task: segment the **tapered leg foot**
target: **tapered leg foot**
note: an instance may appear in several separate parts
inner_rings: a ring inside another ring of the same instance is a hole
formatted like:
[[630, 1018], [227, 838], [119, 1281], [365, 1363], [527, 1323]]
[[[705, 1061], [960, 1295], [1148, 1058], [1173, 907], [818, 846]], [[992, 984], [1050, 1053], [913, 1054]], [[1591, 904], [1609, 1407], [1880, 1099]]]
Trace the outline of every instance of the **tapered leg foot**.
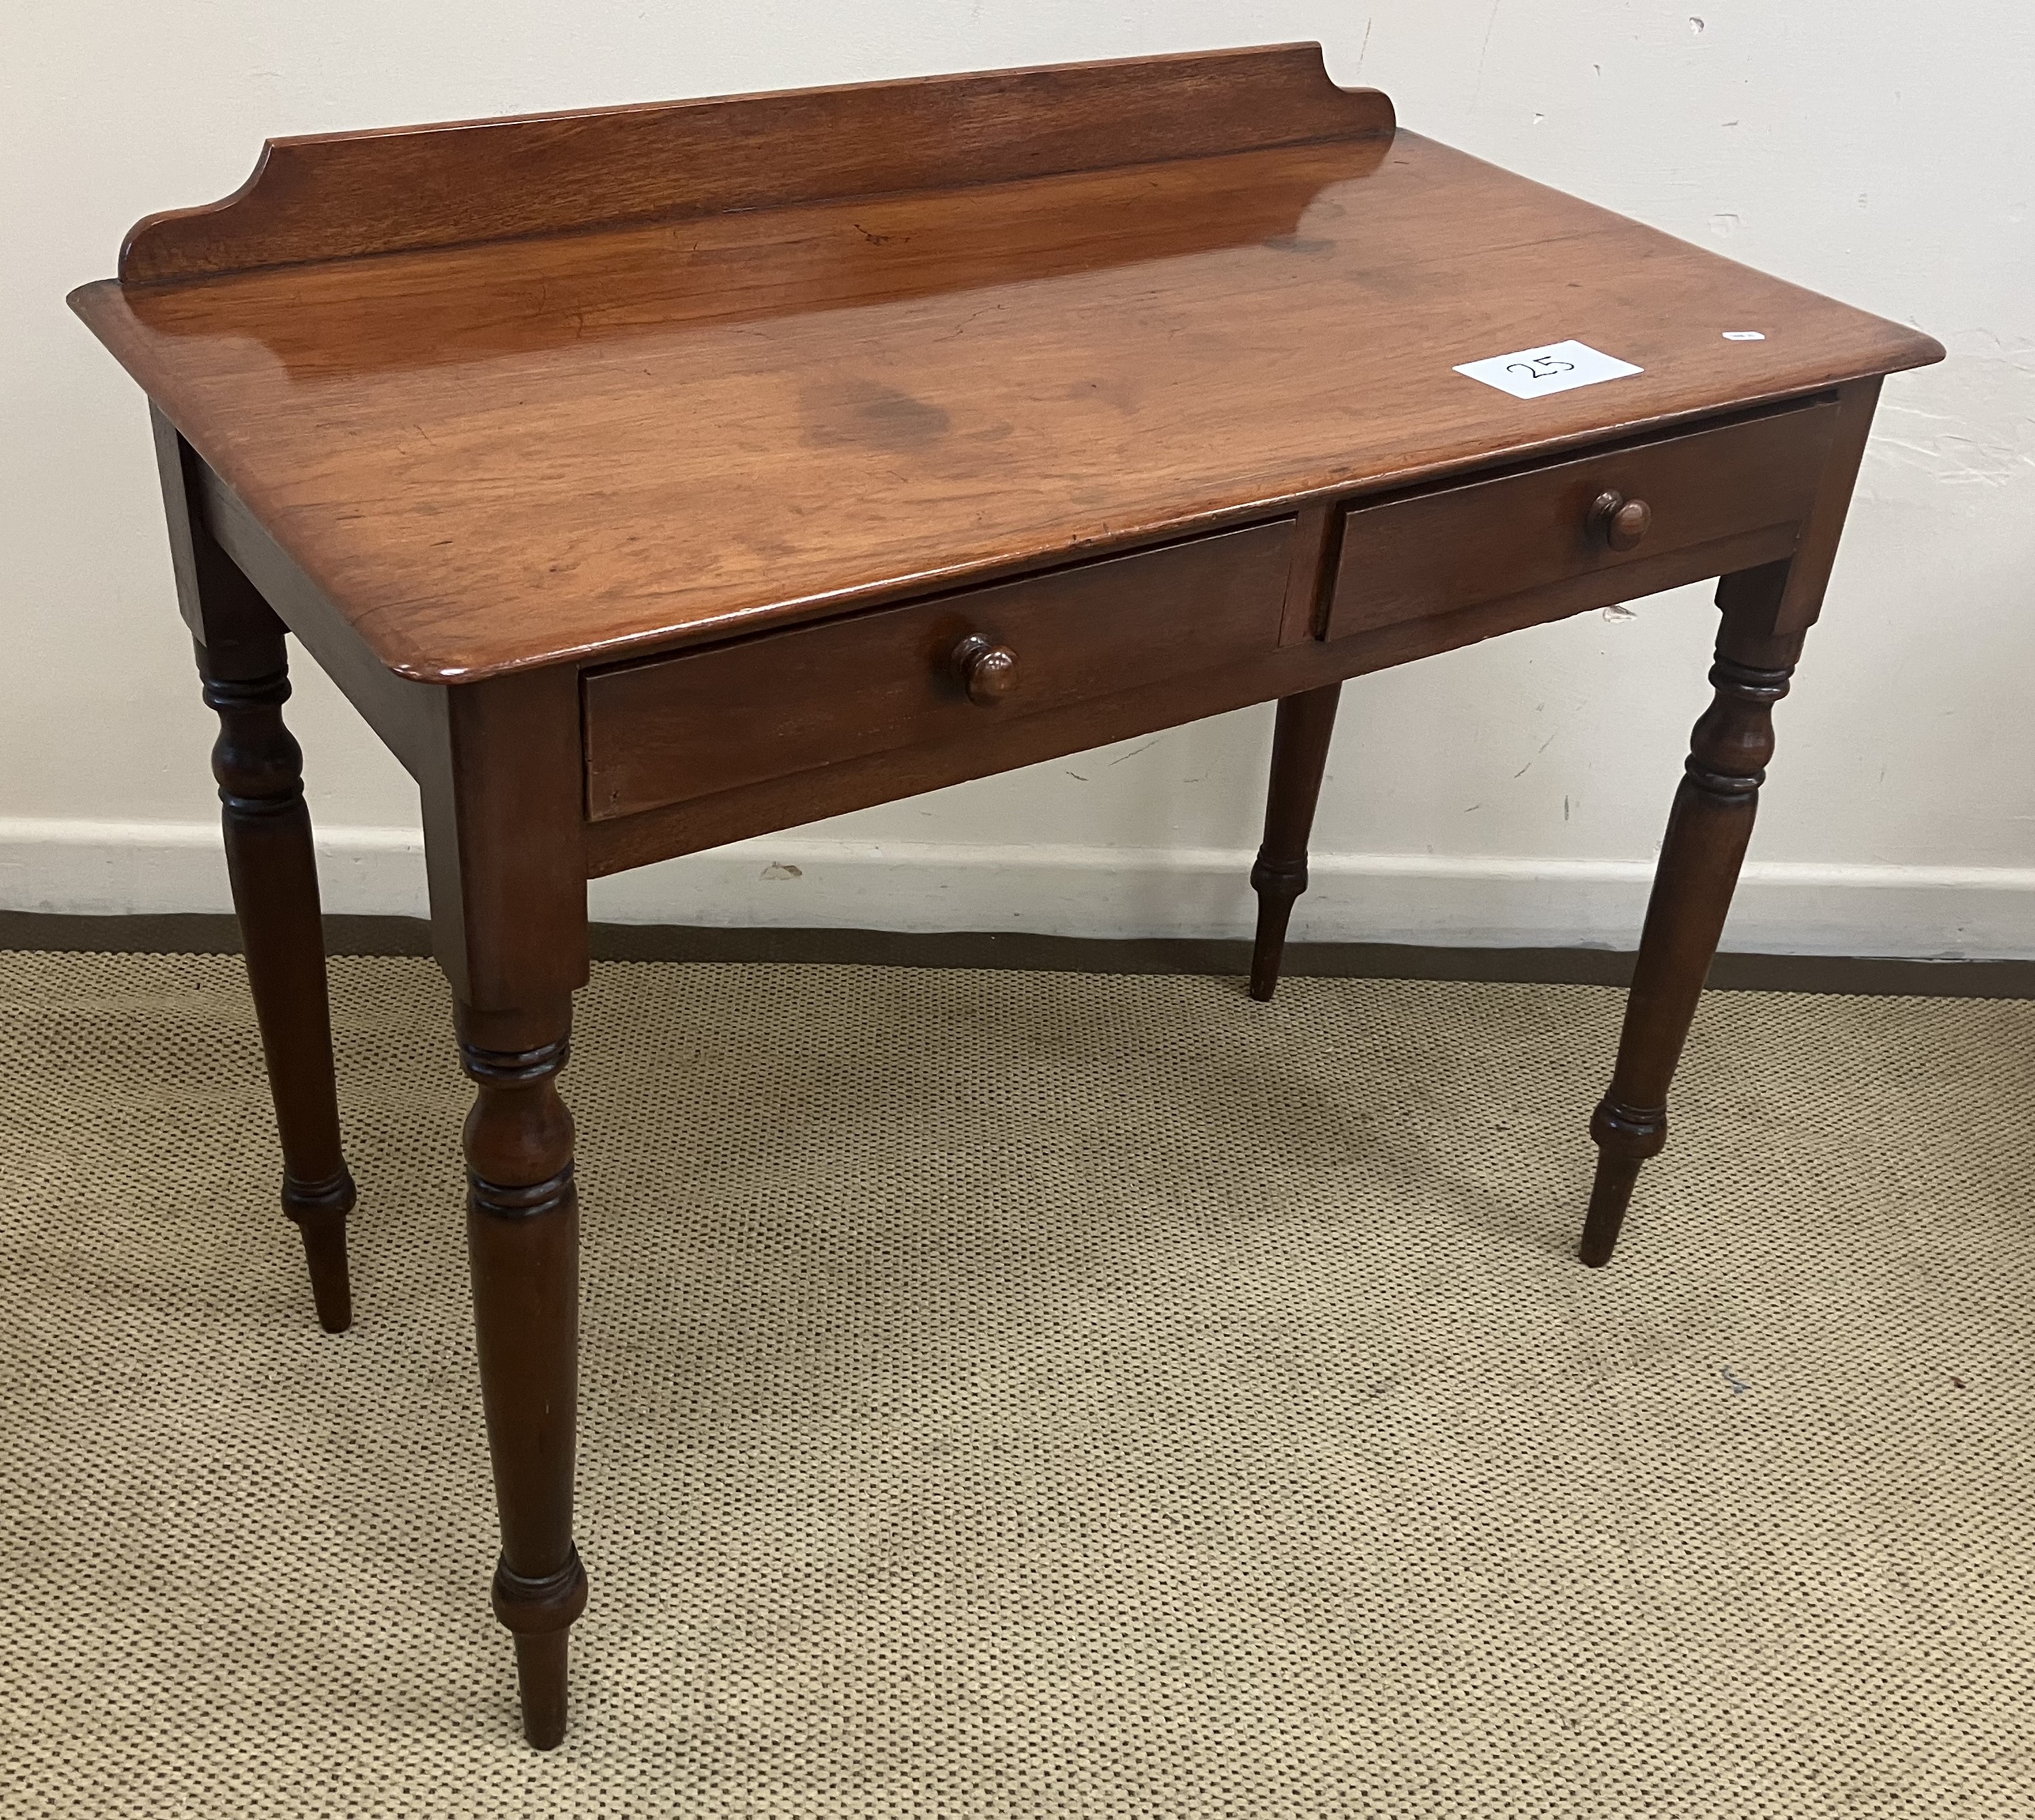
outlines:
[[1595, 1269], [1610, 1262], [1642, 1166], [1664, 1147], [1668, 1127], [1664, 1108], [1636, 1109], [1607, 1100], [1599, 1104], [1590, 1127], [1600, 1153], [1578, 1255], [1581, 1262]]
[[492, 1602], [498, 1618], [514, 1635], [523, 1731], [527, 1743], [538, 1750], [550, 1750], [562, 1743], [566, 1727], [570, 1626], [583, 1613], [588, 1595], [587, 1579], [575, 1550], [561, 1572], [543, 1581], [526, 1581], [512, 1573], [505, 1561], [497, 1568]]
[[522, 1729], [526, 1743], [538, 1750], [556, 1748], [563, 1740], [567, 1723], [569, 1633], [562, 1630], [547, 1634], [518, 1634], [515, 1640]]
[[318, 1320], [325, 1332], [337, 1334], [348, 1330], [352, 1319], [347, 1250], [347, 1219], [355, 1202], [355, 1184], [343, 1168], [335, 1179], [307, 1185], [286, 1175], [282, 1196], [284, 1210], [298, 1226], [304, 1250]]
[[1307, 845], [1316, 807], [1340, 694], [1340, 683], [1281, 699], [1278, 706], [1263, 840], [1249, 878], [1259, 901], [1249, 988], [1251, 998], [1262, 1002], [1273, 998], [1280, 976], [1288, 928], [1295, 901], [1307, 888]]
[[1307, 870], [1304, 858], [1296, 862], [1271, 861], [1261, 849], [1251, 874], [1251, 883], [1259, 900], [1248, 991], [1251, 999], [1267, 1002], [1273, 997], [1281, 974], [1285, 940], [1293, 905], [1307, 886]]

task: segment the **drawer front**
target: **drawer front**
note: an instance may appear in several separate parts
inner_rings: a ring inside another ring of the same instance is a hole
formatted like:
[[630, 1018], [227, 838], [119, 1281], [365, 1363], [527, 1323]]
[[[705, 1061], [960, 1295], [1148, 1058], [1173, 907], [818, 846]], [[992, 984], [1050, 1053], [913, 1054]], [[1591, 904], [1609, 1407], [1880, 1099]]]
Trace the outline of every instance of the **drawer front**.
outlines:
[[[1330, 638], [1451, 612], [1595, 576], [1606, 581], [1605, 599], [1617, 600], [1616, 570], [1631, 566], [1637, 593], [1661, 585], [1661, 558], [1698, 559], [1707, 546], [1744, 545], [1750, 533], [1774, 532], [1759, 560], [1785, 558], [1814, 498], [1835, 424], [1836, 405], [1823, 403], [1605, 453], [1588, 453], [1511, 475], [1349, 508], [1326, 630]], [[1718, 570], [1695, 567], [1684, 579]]]
[[965, 739], [995, 717], [1008, 718], [1117, 692], [1273, 651], [1278, 643], [1296, 521], [1289, 518], [588, 675], [584, 684], [589, 817], [597, 822], [886, 750]]

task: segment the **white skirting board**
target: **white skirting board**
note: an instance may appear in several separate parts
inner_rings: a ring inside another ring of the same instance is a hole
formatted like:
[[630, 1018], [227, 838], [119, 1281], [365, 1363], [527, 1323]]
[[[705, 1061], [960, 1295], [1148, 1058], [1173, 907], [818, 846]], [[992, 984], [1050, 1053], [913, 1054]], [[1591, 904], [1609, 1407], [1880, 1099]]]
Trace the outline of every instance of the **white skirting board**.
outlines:
[[[617, 923], [992, 931], [1100, 937], [1230, 938], [1249, 934], [1254, 903], [1247, 886], [1251, 851], [858, 841], [777, 835], [592, 882], [589, 909], [597, 920]], [[1311, 889], [1296, 911], [1294, 939], [1434, 946], [1631, 948], [1637, 940], [1653, 862], [1322, 852], [1312, 859]], [[1734, 951], [1932, 958], [2035, 960], [2035, 868], [1817, 864], [1754, 860], [1747, 866], [1724, 945]], [[220, 912], [231, 908], [216, 824], [0, 819], [0, 909], [85, 915]], [[324, 908], [333, 913], [423, 916], [427, 908], [421, 838], [413, 829], [342, 826], [319, 831]]]

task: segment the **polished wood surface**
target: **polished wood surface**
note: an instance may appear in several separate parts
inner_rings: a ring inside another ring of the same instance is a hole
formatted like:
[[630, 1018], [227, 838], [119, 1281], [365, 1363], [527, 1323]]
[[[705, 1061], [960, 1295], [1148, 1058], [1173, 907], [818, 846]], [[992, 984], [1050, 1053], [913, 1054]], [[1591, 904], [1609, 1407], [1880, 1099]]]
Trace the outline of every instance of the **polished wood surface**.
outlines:
[[[1287, 519], [959, 593], [589, 675], [585, 682], [589, 816], [598, 823], [681, 800], [908, 746], [970, 743], [986, 713], [1007, 720], [1256, 656], [1275, 649], [1288, 585], [1293, 521]], [[992, 649], [1011, 653], [996, 689], [980, 695], [969, 683]]]
[[[1812, 502], [1837, 414], [1835, 403], [1821, 403], [1577, 458], [1540, 464], [1515, 475], [1420, 491], [1410, 497], [1352, 507], [1344, 523], [1338, 576], [1327, 625], [1330, 637], [1401, 620], [1428, 617], [1646, 559], [1687, 553], [1697, 573], [1752, 560], [1785, 558]], [[1729, 541], [1735, 547], [1713, 557], [1708, 547]], [[1744, 540], [1762, 532], [1765, 543], [1748, 549]]]
[[341, 1153], [316, 861], [301, 779], [301, 754], [280, 712], [290, 692], [280, 626], [268, 641], [197, 646], [205, 700], [221, 721], [213, 754], [228, 872], [284, 1156], [283, 1209], [300, 1229], [318, 1322], [328, 1333], [344, 1333], [352, 1322], [345, 1228], [357, 1192]]
[[[1379, 133], [1374, 108], [1349, 103], [1349, 137], [996, 183], [816, 202], [760, 205], [610, 230], [311, 263], [179, 283], [86, 286], [74, 304], [201, 454], [392, 670], [422, 679], [462, 680], [566, 659], [607, 659], [826, 613], [1279, 509], [1315, 493], [1386, 487], [1923, 363], [1940, 352], [1927, 337], [1794, 288], [1405, 132]], [[1640, 375], [1525, 403], [1451, 371], [1455, 364], [1566, 335], [1642, 365]]]
[[807, 202], [993, 182], [1391, 132], [1391, 104], [1376, 90], [1345, 92], [1328, 81], [1318, 46], [1295, 44], [683, 101], [269, 141], [247, 183], [220, 203], [152, 216], [132, 229], [121, 253], [119, 279], [133, 287], [331, 258], [441, 247]]
[[[1815, 506], [1795, 525], [1753, 522], [1716, 541], [1651, 553], [1642, 547], [1621, 563], [1579, 562], [1567, 577], [1522, 589], [1507, 550], [1489, 550], [1487, 566], [1470, 575], [1473, 604], [1443, 606], [1445, 570], [1462, 578], [1447, 549], [1436, 550], [1435, 600], [1430, 611], [1328, 636], [1288, 637], [1287, 628], [1311, 600], [1319, 625], [1332, 591], [1341, 515], [1299, 514], [1280, 645], [1249, 656], [1197, 664], [1200, 634], [1183, 620], [1170, 645], [1183, 664], [1162, 681], [1146, 681], [1134, 667], [1116, 674], [1112, 688], [1020, 714], [959, 716], [949, 738], [929, 723], [922, 739], [858, 756], [842, 754], [826, 765], [683, 798], [613, 819], [590, 819], [585, 830], [585, 861], [589, 876], [604, 874], [1162, 729], [1191, 720], [1284, 698], [1528, 626], [1786, 557], [1806, 533]], [[763, 657], [787, 632], [755, 639], [758, 687], [767, 687]], [[774, 737], [760, 696], [749, 721], [760, 743]], [[646, 739], [683, 741], [683, 728], [654, 728], [644, 722]], [[1812, 615], [1819, 595], [1798, 589], [1793, 609]], [[725, 724], [742, 721], [741, 710], [720, 709]]]
[[159, 412], [152, 422], [180, 610], [191, 630], [204, 700], [220, 722], [212, 755], [228, 873], [284, 1160], [281, 1207], [299, 1229], [318, 1323], [327, 1333], [344, 1333], [352, 1320], [345, 1229], [357, 1193], [343, 1153], [337, 1097], [318, 874], [299, 749], [281, 713], [291, 692], [284, 623], [213, 540], [194, 491], [197, 460]]
[[1715, 699], [1694, 728], [1685, 774], [1674, 800], [1640, 943], [1613, 1079], [1589, 1127], [1601, 1153], [1578, 1255], [1584, 1264], [1599, 1267], [1609, 1263], [1642, 1164], [1663, 1149], [1668, 1135], [1667, 1095], [1722, 930], [1752, 829], [1760, 787], [1774, 745], [1771, 709], [1787, 694], [1804, 634], [1775, 634], [1773, 619], [1785, 579], [1785, 565], [1733, 577], [1720, 594], [1724, 619], [1710, 678]]
[[1652, 532], [1654, 513], [1649, 501], [1631, 497], [1610, 487], [1593, 498], [1586, 516], [1590, 536], [1601, 540], [1605, 547], [1616, 552], [1627, 553], [1637, 549]]
[[526, 1739], [540, 1750], [556, 1747], [566, 1732], [568, 1631], [588, 1602], [588, 1581], [572, 1537], [577, 1422], [579, 1217], [573, 1162], [574, 1123], [555, 1084], [568, 1055], [570, 1002], [566, 997], [510, 1011], [492, 1011], [462, 1002], [458, 1011], [462, 1064], [478, 1090], [463, 1134], [468, 1175], [468, 1237], [483, 1397], [502, 1532], [502, 1551], [491, 1588], [494, 1611], [515, 1638]]
[[1016, 698], [1023, 676], [1017, 652], [1008, 645], [994, 641], [986, 634], [971, 631], [955, 643], [946, 655], [942, 668], [954, 679], [972, 703], [989, 708]]
[[1724, 575], [1717, 593], [1721, 621], [1710, 679], [1714, 700], [1692, 730], [1690, 754], [1675, 795], [1646, 914], [1612, 1082], [1589, 1123], [1600, 1155], [1578, 1254], [1583, 1264], [1600, 1268], [1611, 1261], [1642, 1164], [1665, 1145], [1668, 1092], [1717, 949], [1751, 833], [1766, 765], [1774, 750], [1772, 709], [1786, 694], [1835, 555], [1880, 388], [1876, 379], [1849, 387], [1839, 402], [1818, 495], [1792, 558]]
[[[303, 1227], [322, 1320], [344, 1324], [345, 1208], [310, 834], [284, 701], [286, 624], [418, 782], [434, 930], [476, 1099], [465, 1130], [474, 1314], [502, 1535], [494, 1608], [515, 1638], [526, 1737], [547, 1748], [566, 1732], [567, 1634], [589, 1596], [574, 1537], [578, 1220], [571, 1119], [557, 1086], [587, 959], [587, 878], [1255, 703], [1278, 701], [1251, 991], [1273, 990], [1345, 679], [1684, 582], [1721, 577], [1718, 664], [1671, 820], [1611, 1086], [1591, 1126], [1601, 1156], [1581, 1255], [1604, 1264], [1666, 1124], [1668, 1090], [1747, 847], [1777, 701], [1825, 592], [1883, 375], [1941, 356], [1928, 337], [1787, 285], [1397, 130], [1384, 97], [1330, 84], [1314, 47], [1285, 47], [275, 142], [239, 196], [142, 224], [110, 281], [72, 299], [154, 401], [179, 595], [216, 710], [226, 835], [286, 1156], [285, 1205]], [[1529, 402], [1452, 368], [1568, 337], [1644, 370]]]

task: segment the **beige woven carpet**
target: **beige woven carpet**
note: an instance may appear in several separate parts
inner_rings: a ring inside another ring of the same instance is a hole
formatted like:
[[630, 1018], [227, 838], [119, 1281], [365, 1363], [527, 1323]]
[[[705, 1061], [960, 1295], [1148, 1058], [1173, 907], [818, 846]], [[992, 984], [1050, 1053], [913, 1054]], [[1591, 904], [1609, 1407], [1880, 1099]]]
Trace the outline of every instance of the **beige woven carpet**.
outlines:
[[344, 1105], [357, 1177], [355, 1331], [321, 1337], [273, 1190], [278, 1165], [237, 961], [29, 955], [0, 959], [7, 1168], [0, 1176], [0, 1517], [8, 1621], [0, 1629], [0, 1814], [18, 1814], [1849, 1816], [2034, 1813], [2035, 1005], [1716, 995], [1686, 1063], [1676, 1145], [1649, 1172], [1619, 1264], [1586, 1273], [1570, 1260], [1618, 1001], [1597, 989], [1294, 980], [1265, 1009], [1224, 980], [811, 968], [603, 966], [583, 1000], [568, 1090], [579, 1114], [588, 1250], [580, 1536], [594, 1592], [577, 1637], [573, 1730], [550, 1758], [517, 1739], [510, 1648], [485, 1603], [495, 1543], [461, 1253], [460, 1079], [440, 981], [422, 962], [334, 965]]

